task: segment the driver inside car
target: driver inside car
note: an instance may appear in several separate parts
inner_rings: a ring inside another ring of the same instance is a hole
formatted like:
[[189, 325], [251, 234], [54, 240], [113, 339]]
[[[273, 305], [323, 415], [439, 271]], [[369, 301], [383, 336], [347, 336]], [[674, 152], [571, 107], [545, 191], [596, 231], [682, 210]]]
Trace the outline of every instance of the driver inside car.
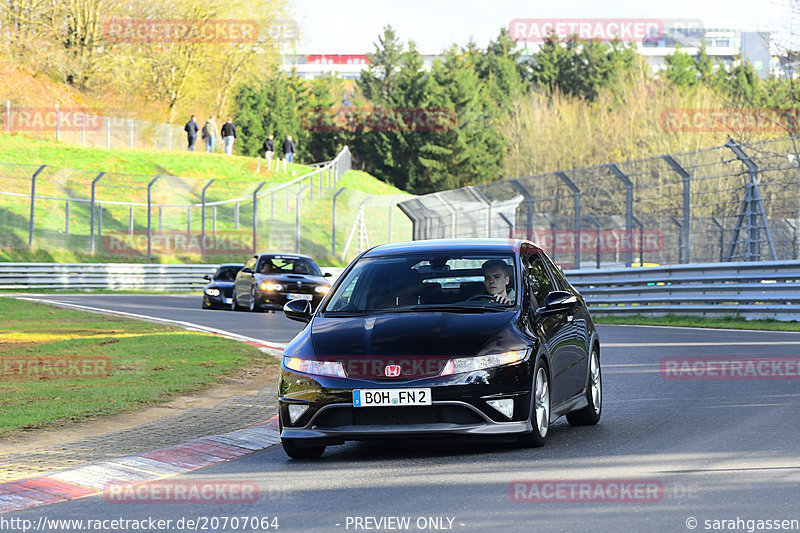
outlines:
[[496, 259], [487, 261], [481, 266], [484, 276], [484, 284], [487, 293], [492, 296], [495, 301], [502, 304], [512, 304], [515, 299], [514, 289], [508, 290], [508, 286], [511, 279], [508, 272], [509, 266], [504, 262]]

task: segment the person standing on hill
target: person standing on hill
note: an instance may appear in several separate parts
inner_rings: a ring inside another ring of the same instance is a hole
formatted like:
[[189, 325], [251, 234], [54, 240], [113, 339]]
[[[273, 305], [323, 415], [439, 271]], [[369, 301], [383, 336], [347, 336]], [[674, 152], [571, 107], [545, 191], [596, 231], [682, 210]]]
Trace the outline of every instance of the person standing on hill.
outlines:
[[284, 172], [286, 172], [287, 166], [287, 162], [292, 163], [294, 156], [295, 152], [295, 148], [293, 140], [291, 135], [287, 135], [286, 139], [283, 143], [284, 163]]
[[231, 155], [232, 153], [233, 144], [236, 139], [236, 130], [231, 117], [227, 117], [226, 121], [221, 130], [221, 134], [224, 142], [224, 150], [227, 155]]
[[[270, 134], [264, 142], [263, 147], [265, 151], [265, 157], [267, 165], [267, 170], [270, 171], [271, 169], [271, 162], [273, 158], [274, 154], [274, 135]], [[277, 170], [277, 160], [276, 162], [276, 172]]]
[[202, 130], [202, 138], [206, 144], [206, 151], [210, 153], [214, 153], [215, 148], [214, 147], [216, 136], [217, 127], [213, 115], [211, 115], [206, 122]]
[[194, 151], [197, 134], [199, 127], [195, 119], [195, 115], [191, 115], [190, 120], [186, 124], [184, 129], [187, 133], [188, 143], [187, 151]]

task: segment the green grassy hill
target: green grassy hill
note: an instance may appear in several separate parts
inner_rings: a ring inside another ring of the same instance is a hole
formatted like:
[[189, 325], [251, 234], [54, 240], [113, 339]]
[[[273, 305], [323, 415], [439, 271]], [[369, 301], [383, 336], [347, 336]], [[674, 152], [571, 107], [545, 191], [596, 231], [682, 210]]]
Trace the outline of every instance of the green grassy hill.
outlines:
[[[253, 191], [263, 183], [258, 204], [258, 249], [292, 252], [298, 248], [296, 232], [298, 185], [294, 184], [270, 193], [273, 188], [315, 169], [305, 165], [289, 164], [286, 172], [267, 171], [255, 158], [191, 152], [91, 148], [31, 139], [16, 135], [0, 135], [0, 193], [0, 223], [0, 261], [51, 261], [148, 262], [146, 251], [147, 217], [147, 186], [156, 174], [161, 176], [152, 187], [151, 233], [168, 236], [152, 252], [154, 262], [217, 262], [242, 260], [242, 248], [252, 247]], [[300, 250], [329, 265], [345, 264], [359, 248], [388, 240], [391, 205], [405, 193], [362, 172], [348, 171], [334, 187], [326, 173], [314, 177], [312, 192], [306, 179], [300, 201]], [[206, 203], [223, 202], [216, 207], [206, 206], [205, 234], [219, 236], [212, 252], [202, 256], [198, 247], [201, 230], [202, 208], [184, 206], [201, 203], [202, 189], [206, 186]], [[28, 248], [31, 175], [42, 165], [47, 165], [36, 181], [35, 228], [33, 248]], [[392, 216], [392, 241], [410, 239], [411, 224], [395, 207]], [[95, 240], [95, 254], [91, 254], [90, 226], [91, 181], [101, 172], [107, 172], [96, 185]], [[332, 196], [341, 186], [347, 189], [337, 197], [337, 256], [332, 255]], [[354, 235], [346, 257], [340, 257], [351, 231]], [[352, 231], [360, 207], [365, 223]], [[245, 243], [234, 251], [226, 248], [228, 242]], [[118, 202], [139, 203], [131, 207]]]

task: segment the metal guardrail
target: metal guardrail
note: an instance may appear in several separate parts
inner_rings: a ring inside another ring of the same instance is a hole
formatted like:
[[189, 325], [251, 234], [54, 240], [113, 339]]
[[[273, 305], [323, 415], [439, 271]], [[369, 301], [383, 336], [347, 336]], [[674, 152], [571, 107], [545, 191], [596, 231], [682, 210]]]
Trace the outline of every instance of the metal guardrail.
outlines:
[[629, 268], [602, 270], [575, 270], [566, 272], [571, 282], [585, 297], [593, 315], [702, 315], [713, 316], [734, 315], [746, 318], [775, 318], [783, 320], [800, 320], [800, 261], [771, 261], [766, 262], [708, 263], [659, 267]]
[[[0, 290], [17, 289], [33, 289], [76, 290], [89, 289], [126, 290], [183, 291], [199, 291], [209, 282], [202, 277], [214, 273], [218, 265], [206, 264], [182, 265], [178, 264], [94, 263], [0, 263]], [[323, 272], [330, 272], [335, 279], [345, 269], [338, 268], [322, 268]]]
[[[599, 270], [575, 270], [565, 272], [572, 283], [586, 298], [593, 315], [663, 315], [667, 314], [720, 316], [735, 315], [746, 318], [778, 318], [784, 320], [800, 320], [800, 261], [764, 262], [716, 263]], [[215, 272], [217, 265], [210, 264], [194, 265], [117, 263], [106, 264], [84, 263], [0, 263], [0, 289], [35, 289], [77, 290], [86, 289], [181, 291], [199, 291], [207, 282], [202, 276]], [[338, 277], [344, 269], [330, 267], [321, 269]]]

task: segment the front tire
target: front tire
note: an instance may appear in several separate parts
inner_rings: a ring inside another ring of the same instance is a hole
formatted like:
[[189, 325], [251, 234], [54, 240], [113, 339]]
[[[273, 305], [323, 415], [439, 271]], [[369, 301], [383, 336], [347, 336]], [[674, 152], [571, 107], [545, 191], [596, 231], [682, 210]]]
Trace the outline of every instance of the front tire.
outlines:
[[255, 287], [251, 288], [249, 307], [249, 312], [261, 312], [261, 306], [258, 301], [258, 297], [256, 292]]
[[534, 369], [534, 376], [532, 388], [532, 406], [530, 416], [530, 420], [533, 427], [531, 432], [520, 435], [517, 442], [520, 447], [531, 448], [544, 446], [549, 429], [550, 421], [550, 397], [549, 376], [540, 358]]
[[573, 426], [581, 426], [594, 425], [598, 423], [600, 419], [602, 410], [602, 379], [599, 361], [599, 355], [597, 349], [593, 348], [591, 354], [589, 370], [588, 383], [586, 394], [588, 405], [584, 408], [580, 410], [566, 415], [568, 423]]
[[294, 439], [281, 439], [282, 446], [286, 454], [293, 459], [315, 459], [321, 457], [327, 447], [323, 445], [317, 446], [299, 446]]

